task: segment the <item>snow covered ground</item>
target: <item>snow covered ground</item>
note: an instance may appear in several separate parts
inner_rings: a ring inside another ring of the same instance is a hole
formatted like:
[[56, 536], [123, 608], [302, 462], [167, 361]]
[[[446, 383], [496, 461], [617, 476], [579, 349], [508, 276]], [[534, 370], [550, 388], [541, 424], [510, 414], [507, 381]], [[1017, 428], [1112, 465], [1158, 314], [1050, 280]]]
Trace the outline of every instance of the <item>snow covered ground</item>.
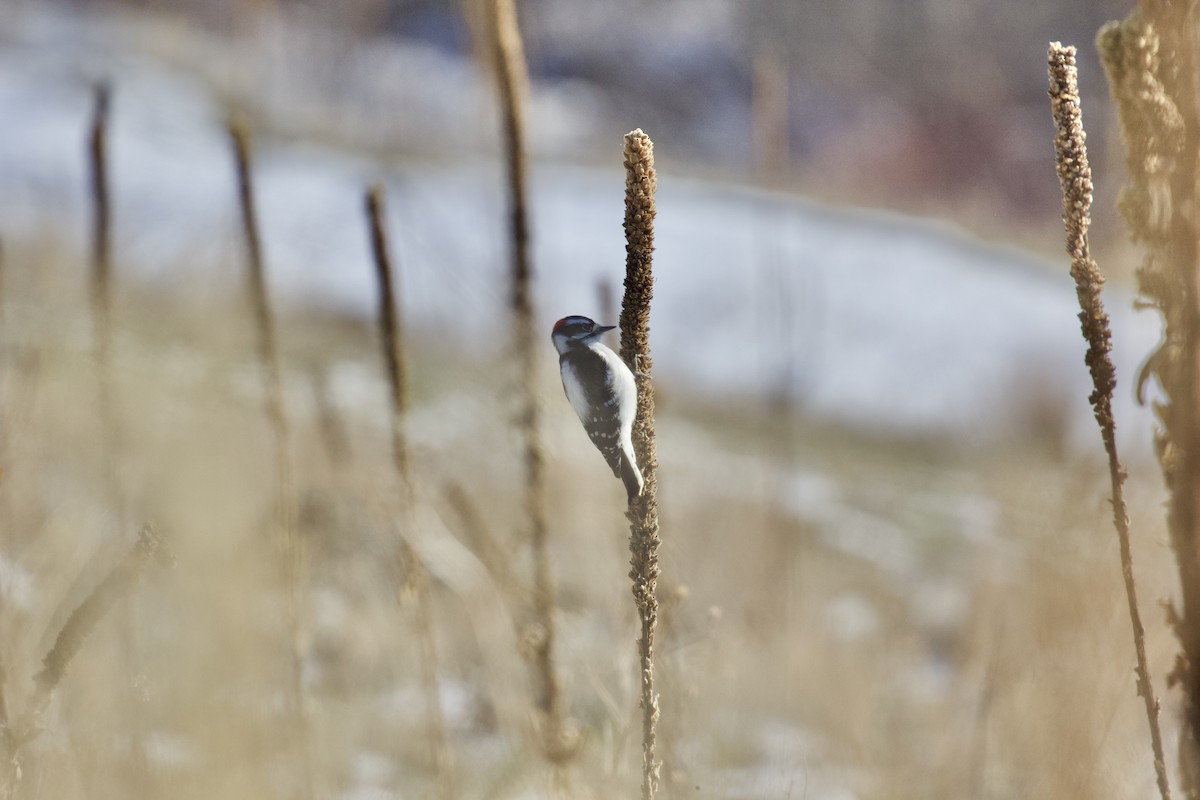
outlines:
[[[931, 433], [987, 440], [1028, 433], [1048, 414], [1065, 414], [1072, 440], [1094, 442], [1074, 291], [1064, 263], [1054, 271], [1019, 249], [989, 246], [936, 222], [819, 205], [795, 197], [683, 178], [666, 169], [659, 174], [654, 342], [657, 375], [668, 381], [733, 395], [787, 395], [809, 414], [882, 432]], [[82, 255], [86, 225], [84, 142], [92, 81], [107, 77], [114, 85], [113, 175], [118, 265], [122, 275], [189, 284], [236, 280], [241, 249], [221, 101], [203, 80], [140, 50], [120, 26], [25, 13], [0, 44], [0, 221], [8, 238], [49, 230], [68, 236]], [[259, 204], [272, 290], [284, 301], [329, 305], [367, 314], [373, 307], [373, 287], [362, 208], [362, 190], [372, 180], [385, 182], [406, 313], [414, 324], [465, 343], [495, 345], [505, 340], [505, 212], [501, 169], [490, 157], [468, 154], [449, 163], [381, 163], [317, 145], [262, 139], [258, 145]], [[612, 142], [613, 168], [605, 171], [537, 162], [532, 184], [538, 310], [547, 332], [555, 318], [576, 313], [601, 316], [595, 284], [603, 278], [619, 288], [623, 267], [620, 141]], [[1128, 443], [1147, 443], [1149, 416], [1131, 398], [1136, 367], [1158, 340], [1155, 315], [1132, 313], [1128, 295], [1109, 291], [1120, 385], [1117, 417]], [[439, 85], [436, 69], [420, 79], [429, 100], [464, 87], [461, 68]], [[659, 156], [670, 153], [671, 141], [658, 141]]]

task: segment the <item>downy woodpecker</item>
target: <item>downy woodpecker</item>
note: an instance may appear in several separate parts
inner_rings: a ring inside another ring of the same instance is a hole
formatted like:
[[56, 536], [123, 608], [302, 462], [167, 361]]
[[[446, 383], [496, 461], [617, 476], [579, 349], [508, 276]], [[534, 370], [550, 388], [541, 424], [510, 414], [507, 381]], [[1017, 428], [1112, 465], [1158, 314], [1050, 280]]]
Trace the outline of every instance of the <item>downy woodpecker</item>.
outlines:
[[603, 334], [616, 326], [601, 326], [584, 316], [568, 316], [555, 323], [552, 333], [552, 341], [559, 354], [560, 370], [565, 393], [594, 445], [598, 448], [615, 475], [624, 482], [629, 502], [642, 493], [643, 481], [632, 447], [631, 433], [637, 410], [637, 391], [633, 374], [620, 357], [600, 341]]

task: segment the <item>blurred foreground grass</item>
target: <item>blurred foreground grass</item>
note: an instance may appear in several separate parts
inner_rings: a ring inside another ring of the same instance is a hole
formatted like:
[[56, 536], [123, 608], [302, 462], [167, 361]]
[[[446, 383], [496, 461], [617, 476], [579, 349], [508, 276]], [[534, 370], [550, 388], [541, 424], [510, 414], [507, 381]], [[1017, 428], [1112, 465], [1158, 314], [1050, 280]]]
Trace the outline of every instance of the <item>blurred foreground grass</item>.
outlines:
[[[728, 798], [1134, 797], [1153, 787], [1100, 457], [1066, 457], [1032, 439], [982, 451], [946, 442], [883, 440], [665, 386], [660, 387], [664, 595], [661, 643], [663, 790], [667, 797]], [[296, 748], [281, 730], [289, 647], [271, 541], [272, 459], [246, 301], [221, 287], [119, 287], [116, 306], [115, 382], [126, 443], [120, 477], [131, 519], [116, 520], [106, 500], [86, 286], [72, 256], [52, 241], [10, 243], [6, 250], [0, 357], [0, 543], [0, 638], [9, 717], [21, 712], [40, 660], [68, 614], [124, 553], [141, 521], [153, 518], [178, 558], [175, 569], [155, 572], [94, 631], [43, 718], [44, 732], [24, 751], [18, 797], [294, 797]], [[621, 492], [578, 428], [548, 362], [543, 374], [553, 559], [560, 613], [558, 657], [570, 710], [586, 737], [580, 756], [555, 775], [542, 761], [531, 733], [530, 689], [519, 652], [528, 628], [528, 566], [520, 516], [519, 448], [511, 429], [516, 385], [509, 366], [448, 351], [427, 331], [414, 335], [410, 427], [418, 490], [429, 513], [418, 546], [431, 571], [441, 684], [463, 797], [631, 797], [638, 783], [634, 609], [629, 596]], [[422, 797], [433, 793], [413, 626], [393, 556], [398, 514], [391, 481], [386, 391], [372, 325], [361, 320], [286, 309], [280, 316], [286, 402], [293, 422], [300, 528], [309, 553], [302, 609], [311, 760], [319, 797]], [[1157, 473], [1136, 465], [1129, 487], [1139, 582], [1148, 599], [1173, 591]], [[1165, 624], [1151, 612], [1149, 645], [1155, 677], [1165, 673], [1175, 648]]]

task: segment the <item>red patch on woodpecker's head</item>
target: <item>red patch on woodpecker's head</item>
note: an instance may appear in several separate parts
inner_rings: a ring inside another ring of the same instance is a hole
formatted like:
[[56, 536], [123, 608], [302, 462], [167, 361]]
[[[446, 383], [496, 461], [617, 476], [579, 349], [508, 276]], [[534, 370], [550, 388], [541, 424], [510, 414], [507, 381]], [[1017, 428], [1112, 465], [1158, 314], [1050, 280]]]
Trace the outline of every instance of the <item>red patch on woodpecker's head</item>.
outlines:
[[[558, 320], [555, 324], [553, 330], [555, 334], [568, 328], [576, 329], [580, 332], [585, 332], [590, 329], [595, 327], [595, 323], [587, 317], [576, 315], [571, 315]], [[573, 329], [573, 336], [575, 332]]]

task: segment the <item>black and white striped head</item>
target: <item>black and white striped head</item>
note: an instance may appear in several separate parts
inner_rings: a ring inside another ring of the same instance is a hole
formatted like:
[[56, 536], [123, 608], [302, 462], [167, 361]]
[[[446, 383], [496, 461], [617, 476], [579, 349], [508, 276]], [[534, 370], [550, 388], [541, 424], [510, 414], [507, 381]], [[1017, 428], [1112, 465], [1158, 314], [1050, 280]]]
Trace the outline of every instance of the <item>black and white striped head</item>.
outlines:
[[569, 316], [556, 321], [552, 333], [552, 340], [556, 349], [560, 354], [564, 354], [573, 348], [587, 346], [599, 340], [601, 336], [608, 331], [612, 330], [617, 326], [603, 326], [599, 325], [589, 318], [581, 316]]

